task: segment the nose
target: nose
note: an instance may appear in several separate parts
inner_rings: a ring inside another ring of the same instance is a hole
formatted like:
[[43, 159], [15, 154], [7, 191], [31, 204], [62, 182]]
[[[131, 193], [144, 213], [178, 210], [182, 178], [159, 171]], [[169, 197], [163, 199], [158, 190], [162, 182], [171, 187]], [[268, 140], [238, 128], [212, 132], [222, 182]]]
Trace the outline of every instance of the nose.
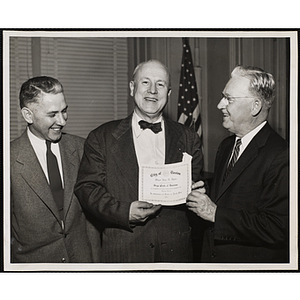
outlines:
[[157, 92], [157, 88], [155, 84], [151, 83], [149, 87], [149, 93], [154, 94], [158, 93]]
[[66, 124], [67, 118], [67, 114], [65, 113], [59, 113], [58, 115], [57, 113], [56, 123], [61, 126], [65, 126]]
[[220, 100], [220, 101], [217, 106], [218, 109], [220, 110], [227, 107], [228, 103], [227, 99], [224, 97]]

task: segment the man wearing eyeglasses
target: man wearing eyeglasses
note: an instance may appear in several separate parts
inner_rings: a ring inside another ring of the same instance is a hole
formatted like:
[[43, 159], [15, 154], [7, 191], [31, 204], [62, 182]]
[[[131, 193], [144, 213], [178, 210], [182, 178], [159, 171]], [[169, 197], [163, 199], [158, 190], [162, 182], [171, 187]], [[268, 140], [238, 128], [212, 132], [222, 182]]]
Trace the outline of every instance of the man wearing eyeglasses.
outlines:
[[268, 114], [273, 102], [274, 97], [275, 83], [272, 75], [258, 68], [238, 66], [233, 71], [230, 79], [223, 91], [223, 96], [217, 107], [223, 113], [223, 127], [234, 134], [223, 140], [218, 149], [215, 162], [214, 178], [212, 184], [210, 197], [200, 190], [192, 191], [188, 198], [187, 204], [188, 208], [202, 218], [207, 221], [208, 227], [205, 233], [202, 255], [202, 262], [247, 263], [276, 263], [289, 262], [288, 247], [288, 149], [287, 142], [274, 131], [267, 122]]

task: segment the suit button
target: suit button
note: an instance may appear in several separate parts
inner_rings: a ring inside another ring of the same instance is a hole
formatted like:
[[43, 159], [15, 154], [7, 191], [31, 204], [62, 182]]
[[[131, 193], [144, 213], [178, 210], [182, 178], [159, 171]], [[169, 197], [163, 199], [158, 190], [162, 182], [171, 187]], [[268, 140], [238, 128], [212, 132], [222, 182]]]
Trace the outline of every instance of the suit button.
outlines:
[[211, 255], [212, 258], [216, 257], [216, 253], [214, 252], [212, 252]]
[[150, 243], [150, 248], [154, 248], [156, 246], [152, 243]]
[[66, 259], [64, 257], [60, 260], [64, 263], [66, 262]]

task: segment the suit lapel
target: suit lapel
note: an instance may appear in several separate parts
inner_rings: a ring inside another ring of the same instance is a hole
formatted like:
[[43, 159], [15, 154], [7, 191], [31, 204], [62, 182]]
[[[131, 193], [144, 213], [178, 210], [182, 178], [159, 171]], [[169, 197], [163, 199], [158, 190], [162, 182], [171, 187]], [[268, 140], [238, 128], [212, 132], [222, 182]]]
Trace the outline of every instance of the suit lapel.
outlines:
[[[249, 164], [253, 162], [258, 155], [259, 149], [265, 145], [267, 138], [270, 133], [269, 127], [267, 123], [257, 134], [248, 145], [247, 147], [238, 160], [229, 174], [227, 178], [222, 185], [222, 181], [227, 164], [228, 163], [223, 164], [224, 160], [220, 164], [222, 171], [222, 177], [218, 179], [219, 192], [217, 193], [216, 203], [224, 193], [235, 181], [240, 175], [249, 165]], [[227, 154], [227, 163], [229, 154], [230, 155], [233, 145], [232, 146]]]
[[182, 161], [182, 152], [183, 154], [185, 148], [185, 144], [183, 142], [180, 138], [182, 134], [181, 133], [168, 118], [164, 118], [165, 124], [165, 139], [166, 143], [165, 148], [166, 146], [165, 157], [165, 162], [166, 164], [178, 162]]
[[124, 180], [126, 180], [128, 184], [132, 189], [137, 198], [138, 196], [138, 164], [134, 146], [131, 122], [132, 118], [132, 114], [121, 122], [112, 134], [115, 140], [111, 148], [111, 152], [114, 158], [116, 163], [120, 170], [123, 175]]
[[21, 175], [30, 187], [37, 195], [46, 206], [51, 210], [55, 217], [59, 220], [59, 213], [56, 204], [53, 199], [50, 187], [48, 183], [45, 175], [33, 149], [30, 142], [26, 130], [21, 137], [20, 144], [22, 148], [20, 149], [19, 154], [17, 158], [17, 162], [19, 163], [19, 171]]
[[226, 146], [221, 150], [220, 155], [219, 157], [217, 153], [217, 155], [216, 168], [214, 172], [215, 180], [215, 187], [217, 188], [217, 192], [215, 192], [216, 196], [219, 190], [220, 192], [223, 182], [223, 180], [226, 170], [230, 157], [231, 153], [234, 143], [235, 140], [233, 136], [232, 138]]
[[[221, 185], [219, 185], [220, 187], [219, 193], [217, 199], [216, 203], [218, 200], [222, 195], [235, 181], [239, 176], [256, 157], [257, 157], [258, 153], [258, 148], [253, 146], [255, 145], [254, 144], [250, 145], [250, 143], [248, 146], [236, 163], [226, 179], [222, 185], [222, 181], [220, 181]], [[223, 174], [222, 178], [223, 178], [225, 171], [226, 167], [223, 171]]]

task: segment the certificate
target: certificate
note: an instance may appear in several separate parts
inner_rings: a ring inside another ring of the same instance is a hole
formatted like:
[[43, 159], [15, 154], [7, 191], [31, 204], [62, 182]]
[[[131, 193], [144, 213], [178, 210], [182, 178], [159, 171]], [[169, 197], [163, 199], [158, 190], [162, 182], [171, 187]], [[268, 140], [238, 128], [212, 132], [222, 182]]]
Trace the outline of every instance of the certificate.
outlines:
[[163, 165], [141, 165], [139, 171], [139, 201], [146, 201], [154, 204], [158, 204], [170, 206], [186, 203], [186, 197], [191, 191], [192, 180], [191, 171], [191, 164], [192, 156], [186, 153], [183, 153], [183, 158], [182, 162]]

